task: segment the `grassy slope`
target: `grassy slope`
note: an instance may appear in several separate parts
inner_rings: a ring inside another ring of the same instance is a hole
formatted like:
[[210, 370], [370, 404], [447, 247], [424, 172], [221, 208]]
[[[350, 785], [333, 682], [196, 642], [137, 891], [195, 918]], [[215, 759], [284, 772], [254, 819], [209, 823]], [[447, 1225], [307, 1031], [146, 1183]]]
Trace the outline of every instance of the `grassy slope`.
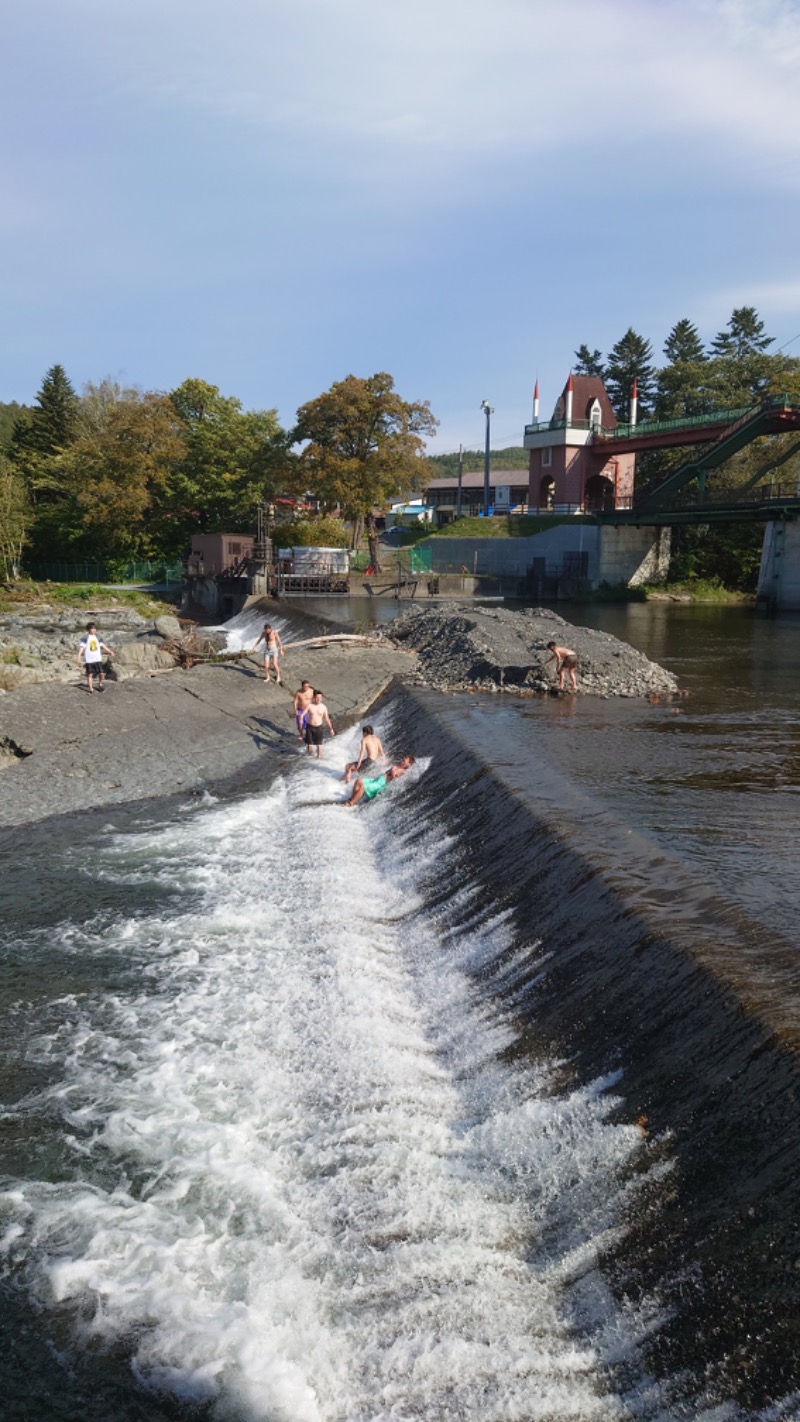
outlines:
[[81, 584], [37, 583], [27, 580], [16, 583], [0, 584], [0, 612], [32, 613], [42, 606], [63, 610], [74, 608], [98, 613], [104, 609], [129, 607], [148, 618], [168, 610], [165, 599], [155, 599], [138, 589], [114, 589], [98, 584]]

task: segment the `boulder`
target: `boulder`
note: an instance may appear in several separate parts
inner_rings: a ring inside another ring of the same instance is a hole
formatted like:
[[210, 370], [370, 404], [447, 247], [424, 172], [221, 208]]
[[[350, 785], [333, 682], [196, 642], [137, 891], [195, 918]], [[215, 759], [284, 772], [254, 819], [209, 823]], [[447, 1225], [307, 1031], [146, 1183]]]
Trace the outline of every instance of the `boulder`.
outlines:
[[156, 631], [162, 638], [174, 640], [180, 640], [183, 634], [180, 622], [176, 616], [165, 614], [154, 619], [154, 626]]
[[143, 672], [176, 667], [176, 659], [160, 645], [151, 641], [137, 639], [120, 645], [115, 660], [116, 668]]

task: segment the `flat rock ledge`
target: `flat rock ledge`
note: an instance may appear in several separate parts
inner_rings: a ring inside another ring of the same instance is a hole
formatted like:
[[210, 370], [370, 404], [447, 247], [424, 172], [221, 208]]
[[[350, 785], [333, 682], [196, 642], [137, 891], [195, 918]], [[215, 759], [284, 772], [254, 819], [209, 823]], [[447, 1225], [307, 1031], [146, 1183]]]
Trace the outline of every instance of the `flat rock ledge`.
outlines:
[[571, 625], [558, 614], [543, 608], [516, 610], [450, 604], [431, 608], [413, 608], [400, 614], [387, 629], [387, 635], [400, 645], [414, 650], [418, 655], [416, 681], [437, 689], [546, 694], [555, 690], [554, 663], [545, 664], [549, 640], [567, 646], [577, 652], [579, 692], [602, 697], [672, 696], [679, 692], [676, 677], [627, 644], [605, 632]]

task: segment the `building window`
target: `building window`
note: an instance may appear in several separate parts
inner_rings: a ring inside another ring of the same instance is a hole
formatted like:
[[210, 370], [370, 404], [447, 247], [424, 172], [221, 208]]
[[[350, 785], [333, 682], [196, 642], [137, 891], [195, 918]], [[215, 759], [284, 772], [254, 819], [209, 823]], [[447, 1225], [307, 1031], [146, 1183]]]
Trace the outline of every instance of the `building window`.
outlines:
[[548, 467], [552, 465], [552, 448], [546, 448], [541, 450], [541, 467]]
[[602, 421], [601, 412], [599, 401], [595, 398], [590, 409], [589, 420], [590, 426], [592, 430], [597, 430], [601, 428]]

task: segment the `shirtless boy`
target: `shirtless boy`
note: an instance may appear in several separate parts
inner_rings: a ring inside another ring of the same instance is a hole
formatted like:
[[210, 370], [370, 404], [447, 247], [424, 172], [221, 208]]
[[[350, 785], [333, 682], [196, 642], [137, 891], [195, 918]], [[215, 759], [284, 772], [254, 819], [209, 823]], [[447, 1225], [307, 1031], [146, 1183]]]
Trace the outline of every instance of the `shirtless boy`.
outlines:
[[293, 703], [298, 734], [298, 741], [303, 743], [308, 709], [314, 695], [314, 689], [307, 680], [303, 680], [300, 687], [294, 696]]
[[374, 732], [371, 725], [366, 725], [362, 727], [360, 751], [357, 760], [350, 762], [346, 765], [343, 777], [345, 783], [349, 783], [353, 775], [370, 776], [377, 772], [379, 760], [385, 759], [385, 752], [380, 740]]
[[353, 807], [362, 800], [371, 801], [386, 788], [389, 783], [399, 778], [408, 771], [415, 762], [415, 757], [407, 754], [398, 764], [392, 765], [388, 771], [377, 776], [364, 778], [358, 777], [355, 781], [350, 798], [342, 802], [345, 807]]
[[547, 647], [551, 654], [545, 661], [545, 666], [550, 660], [555, 660], [558, 677], [558, 689], [563, 691], [565, 674], [567, 671], [570, 677], [571, 689], [577, 691], [576, 669], [577, 665], [577, 654], [572, 650], [558, 645], [553, 641], [547, 642]]
[[305, 736], [307, 755], [312, 756], [312, 748], [316, 746], [316, 758], [320, 760], [323, 736], [323, 729], [326, 724], [331, 735], [335, 735], [327, 709], [322, 699], [322, 693], [315, 690], [311, 701], [308, 706], [306, 715]]
[[281, 684], [278, 656], [284, 655], [284, 649], [279, 633], [267, 622], [257, 641], [250, 650], [254, 652], [263, 641], [265, 649], [264, 655], [265, 681], [270, 682], [270, 662], [274, 667], [276, 684]]

